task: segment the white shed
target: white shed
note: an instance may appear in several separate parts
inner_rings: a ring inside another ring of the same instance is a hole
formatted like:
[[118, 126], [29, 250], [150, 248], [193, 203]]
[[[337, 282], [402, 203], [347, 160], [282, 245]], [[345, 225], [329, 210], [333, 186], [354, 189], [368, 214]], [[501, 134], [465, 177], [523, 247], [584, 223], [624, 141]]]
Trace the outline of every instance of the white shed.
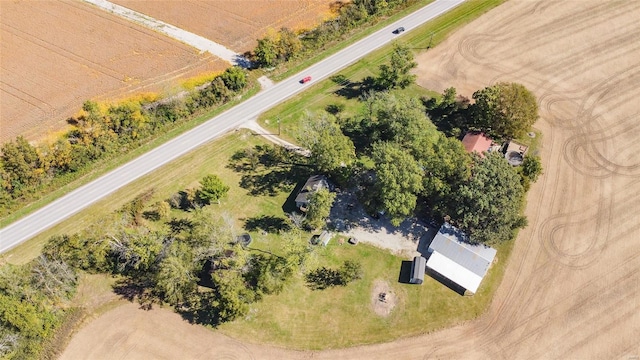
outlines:
[[426, 264], [428, 268], [447, 278], [470, 292], [475, 293], [494, 259], [497, 251], [489, 246], [481, 245], [473, 245], [467, 242], [467, 236], [458, 229], [448, 223], [444, 223], [432, 241], [428, 249], [431, 254]]
[[421, 285], [424, 281], [424, 277], [426, 265], [426, 259], [421, 256], [416, 256], [413, 260], [411, 270], [411, 277], [409, 283]]

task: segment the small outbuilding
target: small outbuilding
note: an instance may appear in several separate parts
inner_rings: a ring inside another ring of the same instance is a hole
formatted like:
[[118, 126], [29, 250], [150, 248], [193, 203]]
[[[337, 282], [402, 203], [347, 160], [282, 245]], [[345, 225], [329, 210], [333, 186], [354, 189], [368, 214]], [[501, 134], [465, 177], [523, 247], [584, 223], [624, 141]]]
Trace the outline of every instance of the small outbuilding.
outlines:
[[460, 230], [450, 224], [445, 222], [441, 227], [429, 246], [428, 251], [430, 254], [429, 259], [426, 264], [427, 268], [439, 274], [472, 293], [476, 293], [478, 288], [494, 259], [497, 252], [496, 250], [488, 246], [480, 244], [469, 244], [467, 235]]
[[493, 141], [489, 138], [483, 133], [479, 132], [469, 132], [465, 134], [462, 143], [466, 151], [470, 153], [474, 152], [478, 153], [482, 157], [486, 156], [483, 154], [492, 150], [493, 145]]
[[506, 144], [504, 153], [507, 160], [512, 166], [517, 166], [522, 165], [525, 155], [528, 150], [528, 146], [518, 143], [512, 140]]
[[409, 282], [412, 284], [416, 284], [421, 285], [424, 281], [424, 277], [426, 266], [426, 259], [421, 256], [416, 256], [413, 260], [411, 268], [411, 276]]
[[326, 247], [331, 239], [331, 233], [327, 231], [323, 231], [320, 235], [319, 238], [319, 242], [323, 244]]
[[330, 189], [328, 180], [325, 176], [321, 175], [314, 175], [309, 177], [302, 188], [297, 195], [295, 199], [296, 207], [303, 211], [305, 211], [309, 204], [308, 196], [323, 188]]

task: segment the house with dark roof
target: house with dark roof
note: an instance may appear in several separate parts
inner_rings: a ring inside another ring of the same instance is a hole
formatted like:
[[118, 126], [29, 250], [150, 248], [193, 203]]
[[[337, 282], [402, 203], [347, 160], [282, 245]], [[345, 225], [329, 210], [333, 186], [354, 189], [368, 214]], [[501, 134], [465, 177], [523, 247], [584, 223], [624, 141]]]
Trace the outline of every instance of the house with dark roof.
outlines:
[[485, 157], [484, 153], [491, 151], [494, 145], [492, 140], [483, 133], [479, 132], [469, 132], [463, 137], [462, 143], [466, 151], [470, 153], [477, 152], [480, 156]]
[[480, 244], [469, 244], [467, 235], [460, 230], [450, 224], [445, 222], [441, 227], [429, 246], [428, 251], [430, 254], [426, 263], [426, 267], [472, 293], [476, 293], [481, 282], [486, 274], [494, 259], [497, 252], [496, 250], [488, 246]]
[[297, 195], [295, 199], [296, 207], [303, 211], [305, 211], [309, 204], [309, 196], [319, 190], [323, 188], [330, 189], [328, 179], [323, 175], [314, 175], [309, 177], [302, 188]]

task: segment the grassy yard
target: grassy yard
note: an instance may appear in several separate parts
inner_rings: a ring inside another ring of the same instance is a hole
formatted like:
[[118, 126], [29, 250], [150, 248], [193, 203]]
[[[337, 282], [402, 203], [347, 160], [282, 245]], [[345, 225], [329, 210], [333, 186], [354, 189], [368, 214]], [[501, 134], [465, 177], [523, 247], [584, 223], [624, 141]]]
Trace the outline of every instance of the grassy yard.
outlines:
[[[385, 341], [404, 336], [431, 331], [474, 318], [485, 310], [502, 277], [512, 242], [502, 245], [498, 250], [500, 259], [483, 282], [480, 292], [472, 297], [463, 297], [428, 276], [422, 286], [399, 283], [399, 275], [403, 259], [383, 250], [361, 243], [357, 246], [341, 245], [335, 239], [326, 247], [317, 247], [308, 268], [325, 265], [336, 267], [347, 259], [362, 262], [364, 277], [347, 286], [314, 291], [308, 288], [300, 274], [288, 283], [281, 294], [269, 296], [254, 305], [246, 318], [221, 326], [221, 331], [230, 335], [293, 348], [308, 349], [333, 348]], [[150, 188], [155, 188], [154, 200], [166, 199], [175, 192], [197, 185], [200, 178], [209, 173], [218, 174], [231, 188], [228, 195], [220, 205], [209, 205], [219, 211], [232, 213], [240, 227], [249, 219], [267, 216], [284, 219], [283, 205], [290, 196], [293, 185], [278, 186], [273, 193], [249, 194], [256, 188], [239, 187], [243, 174], [228, 167], [230, 157], [237, 151], [256, 144], [264, 144], [263, 140], [244, 131], [238, 131], [207, 145], [147, 176], [43, 234], [11, 252], [8, 259], [12, 262], [25, 262], [35, 256], [47, 237], [53, 234], [76, 231], [117, 209], [140, 193]], [[378, 280], [386, 281], [399, 301], [388, 317], [382, 317], [374, 313], [371, 308], [373, 283]], [[83, 280], [84, 288], [77, 300], [77, 306], [92, 307], [88, 294], [92, 286], [103, 296], [112, 279], [92, 275]], [[253, 248], [277, 250], [284, 240], [275, 233], [254, 232]], [[89, 316], [97, 316], [119, 302], [107, 301], [104, 305], [94, 308]], [[274, 178], [265, 175], [262, 180], [274, 182]], [[278, 179], [287, 174], [280, 173]]]
[[[249, 314], [245, 319], [221, 325], [221, 331], [231, 336], [297, 349], [317, 349], [338, 348], [393, 340], [397, 338], [429, 332], [477, 317], [485, 310], [502, 278], [507, 259], [511, 251], [513, 240], [498, 247], [498, 261], [489, 272], [476, 295], [463, 297], [427, 275], [422, 286], [399, 283], [399, 275], [403, 259], [383, 250], [364, 244], [353, 246], [332, 241], [326, 249], [321, 248], [318, 258], [322, 265], [337, 267], [339, 263], [348, 259], [361, 261], [364, 271], [364, 277], [346, 286], [319, 290], [310, 290], [299, 276], [287, 286], [281, 294], [269, 296], [253, 306]], [[378, 296], [372, 292], [375, 280], [382, 280], [388, 283], [392, 292], [398, 299], [397, 304], [388, 317], [379, 316], [372, 310], [372, 299]]]

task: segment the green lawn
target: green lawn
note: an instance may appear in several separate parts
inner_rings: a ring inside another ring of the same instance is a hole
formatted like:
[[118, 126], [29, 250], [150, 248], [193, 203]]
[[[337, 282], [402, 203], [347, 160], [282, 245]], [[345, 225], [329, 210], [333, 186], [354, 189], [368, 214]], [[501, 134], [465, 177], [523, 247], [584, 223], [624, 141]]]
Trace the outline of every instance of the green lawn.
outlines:
[[[513, 241], [498, 246], [498, 261], [491, 269], [482, 283], [478, 294], [471, 296], [461, 296], [427, 275], [423, 285], [411, 285], [398, 282], [402, 261], [409, 261], [382, 250], [362, 243], [353, 246], [332, 241], [326, 249], [320, 249], [318, 260], [321, 265], [336, 266], [342, 261], [348, 259], [360, 261], [364, 269], [364, 277], [346, 286], [313, 291], [308, 288], [301, 277], [297, 277], [278, 295], [267, 296], [260, 302], [253, 305], [249, 314], [244, 319], [225, 324], [220, 327], [221, 331], [230, 336], [297, 349], [316, 349], [339, 348], [393, 340], [397, 338], [429, 332], [477, 317], [485, 310], [502, 278]], [[388, 317], [381, 317], [372, 310], [373, 283], [377, 280], [386, 281], [398, 298], [397, 305]]]
[[[306, 286], [300, 274], [287, 284], [281, 294], [268, 296], [253, 306], [247, 318], [220, 326], [221, 331], [230, 335], [293, 348], [308, 349], [333, 348], [392, 340], [399, 337], [431, 331], [474, 318], [485, 310], [502, 277], [512, 242], [502, 245], [498, 250], [499, 262], [493, 267], [476, 295], [472, 297], [463, 297], [428, 276], [422, 286], [403, 284], [398, 282], [402, 261], [409, 261], [383, 250], [361, 243], [357, 246], [341, 245], [334, 239], [327, 247], [317, 247], [308, 266], [308, 270], [323, 265], [336, 267], [347, 259], [360, 261], [363, 266], [364, 277], [347, 286], [313, 291]], [[197, 185], [200, 178], [209, 173], [218, 174], [231, 188], [228, 195], [221, 204], [208, 205], [220, 212], [230, 212], [236, 219], [240, 228], [248, 218], [266, 215], [282, 218], [286, 215], [281, 207], [289, 197], [294, 186], [284, 186], [272, 195], [267, 194], [251, 196], [248, 190], [239, 186], [243, 174], [228, 167], [228, 158], [237, 151], [256, 144], [263, 144], [265, 140], [240, 130], [207, 145], [147, 176], [34, 239], [10, 252], [9, 259], [13, 263], [26, 261], [36, 256], [45, 239], [54, 234], [76, 231], [117, 209], [140, 193], [152, 187], [156, 189], [154, 200], [165, 199], [175, 192]], [[398, 304], [386, 319], [377, 315], [371, 309], [372, 285], [375, 280], [386, 280], [398, 298]], [[284, 239], [276, 234], [254, 233], [254, 248], [278, 251]], [[100, 288], [105, 285], [98, 281]]]

